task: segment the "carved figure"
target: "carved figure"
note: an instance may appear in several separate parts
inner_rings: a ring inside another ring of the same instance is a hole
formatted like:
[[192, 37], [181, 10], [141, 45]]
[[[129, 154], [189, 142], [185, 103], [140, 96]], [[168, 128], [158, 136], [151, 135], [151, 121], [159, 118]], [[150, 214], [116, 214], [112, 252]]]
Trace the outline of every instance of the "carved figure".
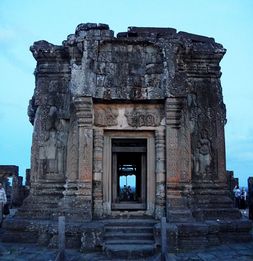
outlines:
[[57, 108], [55, 106], [51, 106], [49, 112], [47, 121], [46, 125], [46, 129], [47, 131], [56, 130], [57, 113]]
[[211, 156], [211, 143], [209, 139], [208, 138], [208, 134], [206, 130], [205, 130], [202, 135], [201, 139], [200, 139], [198, 144], [197, 151], [195, 158], [195, 172], [199, 175], [203, 175], [208, 174], [210, 164], [211, 164], [212, 157]]

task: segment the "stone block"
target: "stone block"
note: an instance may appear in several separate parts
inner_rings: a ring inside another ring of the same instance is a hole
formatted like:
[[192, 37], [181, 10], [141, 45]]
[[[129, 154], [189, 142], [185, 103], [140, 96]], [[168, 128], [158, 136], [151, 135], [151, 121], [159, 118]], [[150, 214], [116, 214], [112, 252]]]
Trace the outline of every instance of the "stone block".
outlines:
[[84, 231], [82, 232], [81, 241], [81, 246], [80, 250], [84, 252], [87, 251], [91, 250], [95, 250], [96, 248], [101, 247], [104, 241], [103, 236], [104, 234], [102, 226], [97, 228], [88, 228]]
[[204, 236], [208, 234], [208, 226], [206, 224], [198, 223], [192, 224], [188, 223], [190, 224], [179, 224], [178, 227], [178, 233], [180, 237], [183, 236], [183, 237], [200, 236]]

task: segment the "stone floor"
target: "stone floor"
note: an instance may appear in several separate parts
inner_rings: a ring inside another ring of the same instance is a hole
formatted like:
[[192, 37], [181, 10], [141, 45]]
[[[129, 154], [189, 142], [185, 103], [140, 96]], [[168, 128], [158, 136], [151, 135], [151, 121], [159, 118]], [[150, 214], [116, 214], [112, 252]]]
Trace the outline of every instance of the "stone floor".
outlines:
[[[221, 246], [210, 248], [207, 250], [197, 250], [188, 252], [173, 254], [169, 254], [169, 261], [212, 261], [216, 260], [229, 261], [233, 260], [248, 261], [253, 260], [253, 241], [249, 243], [221, 245]], [[49, 249], [30, 244], [20, 244], [0, 243], [0, 260], [3, 261], [54, 261], [57, 254], [57, 250]], [[66, 261], [98, 261], [113, 260], [109, 259], [100, 253], [81, 253], [75, 250], [66, 250]], [[160, 260], [158, 255], [155, 257], [144, 259], [149, 261], [154, 260]], [[112, 259], [115, 260], [122, 260], [122, 259]]]

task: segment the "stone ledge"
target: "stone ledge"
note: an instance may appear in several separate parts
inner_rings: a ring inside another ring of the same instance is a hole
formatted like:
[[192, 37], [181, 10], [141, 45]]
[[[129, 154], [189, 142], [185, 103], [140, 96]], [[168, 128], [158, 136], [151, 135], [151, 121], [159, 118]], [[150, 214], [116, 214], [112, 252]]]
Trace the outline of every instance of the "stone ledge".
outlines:
[[[9, 242], [32, 243], [37, 243], [40, 245], [46, 246], [50, 248], [57, 248], [58, 244], [58, 222], [54, 220], [36, 220], [30, 219], [30, 220], [19, 218], [15, 218], [15, 222], [13, 218], [7, 218], [3, 224], [3, 229], [7, 232], [0, 235], [0, 242]], [[102, 246], [103, 239], [104, 223], [96, 221], [94, 222], [68, 222], [67, 220], [65, 229], [66, 233], [66, 246], [69, 248], [78, 248], [83, 251], [86, 249], [94, 249]]]
[[[252, 240], [252, 234], [249, 233], [252, 228], [252, 221], [245, 219], [241, 219], [239, 220], [221, 220], [201, 222], [185, 223], [181, 223], [167, 224], [167, 236], [169, 248], [170, 252], [185, 250], [202, 248], [206, 248], [224, 243], [248, 242]], [[156, 224], [154, 230], [156, 242], [160, 246], [160, 224]]]

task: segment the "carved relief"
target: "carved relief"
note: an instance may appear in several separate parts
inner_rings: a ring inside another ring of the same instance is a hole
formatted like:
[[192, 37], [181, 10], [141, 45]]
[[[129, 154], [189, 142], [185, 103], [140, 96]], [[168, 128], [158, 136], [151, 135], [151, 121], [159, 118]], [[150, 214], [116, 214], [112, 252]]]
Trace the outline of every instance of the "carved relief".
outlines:
[[46, 126], [45, 126], [47, 131], [51, 131], [51, 130], [53, 131], [57, 129], [57, 108], [55, 106], [51, 106], [49, 110], [49, 112], [47, 116], [46, 122]]
[[189, 127], [190, 123], [188, 122], [188, 118], [186, 115], [186, 110], [183, 110], [182, 120], [183, 124], [183, 125], [180, 132], [180, 140], [179, 138], [180, 145], [181, 169], [181, 178], [185, 180], [189, 180], [190, 178], [190, 169], [191, 157], [190, 138], [190, 129]]
[[80, 137], [80, 128], [79, 131], [79, 153], [80, 151], [79, 157], [79, 179], [81, 180], [90, 182], [92, 178], [92, 158], [93, 140], [93, 133], [91, 129], [83, 129], [82, 131], [83, 137]]
[[133, 127], [143, 127], [141, 126], [152, 127], [159, 126], [161, 121], [162, 117], [160, 112], [156, 110], [157, 111], [151, 111], [139, 109], [135, 110], [129, 110], [125, 112], [125, 115], [127, 119], [128, 124]]
[[35, 96], [33, 95], [31, 99], [29, 101], [28, 112], [27, 110], [28, 114], [29, 120], [30, 121], [32, 125], [34, 125], [34, 121], [36, 116], [36, 112], [38, 107], [39, 106], [35, 105]]
[[199, 176], [200, 176], [204, 177], [210, 173], [210, 167], [212, 159], [211, 143], [209, 138], [207, 130], [203, 130], [197, 146], [194, 160], [194, 167], [195, 173]]
[[109, 109], [102, 109], [95, 111], [94, 120], [95, 125], [98, 126], [104, 127], [107, 126], [117, 126], [118, 122], [117, 120], [118, 114], [118, 112], [119, 111], [108, 108]]
[[40, 174], [63, 174], [64, 172], [65, 146], [66, 138], [66, 134], [63, 132], [58, 131], [54, 131], [50, 130], [52, 131], [47, 132], [46, 138], [43, 143], [40, 144], [39, 151], [39, 159], [41, 167], [42, 173]]
[[67, 171], [68, 179], [75, 179], [77, 178], [78, 168], [78, 131], [77, 122], [73, 120], [71, 122], [69, 138], [68, 139], [68, 144]]
[[[99, 98], [110, 99], [115, 96], [118, 98], [131, 99], [162, 98], [163, 97], [163, 84], [161, 80], [164, 72], [163, 55], [160, 48], [150, 43], [143, 44], [141, 43], [137, 43], [129, 45], [128, 43], [112, 43], [104, 42], [99, 47], [98, 57], [96, 62], [95, 71], [97, 78], [97, 85], [105, 89], [103, 96]], [[111, 94], [115, 94], [112, 97]]]
[[187, 97], [187, 102], [190, 112], [190, 126], [191, 132], [193, 132], [197, 121], [199, 110], [200, 110], [197, 103], [197, 97], [195, 93], [189, 93]]

